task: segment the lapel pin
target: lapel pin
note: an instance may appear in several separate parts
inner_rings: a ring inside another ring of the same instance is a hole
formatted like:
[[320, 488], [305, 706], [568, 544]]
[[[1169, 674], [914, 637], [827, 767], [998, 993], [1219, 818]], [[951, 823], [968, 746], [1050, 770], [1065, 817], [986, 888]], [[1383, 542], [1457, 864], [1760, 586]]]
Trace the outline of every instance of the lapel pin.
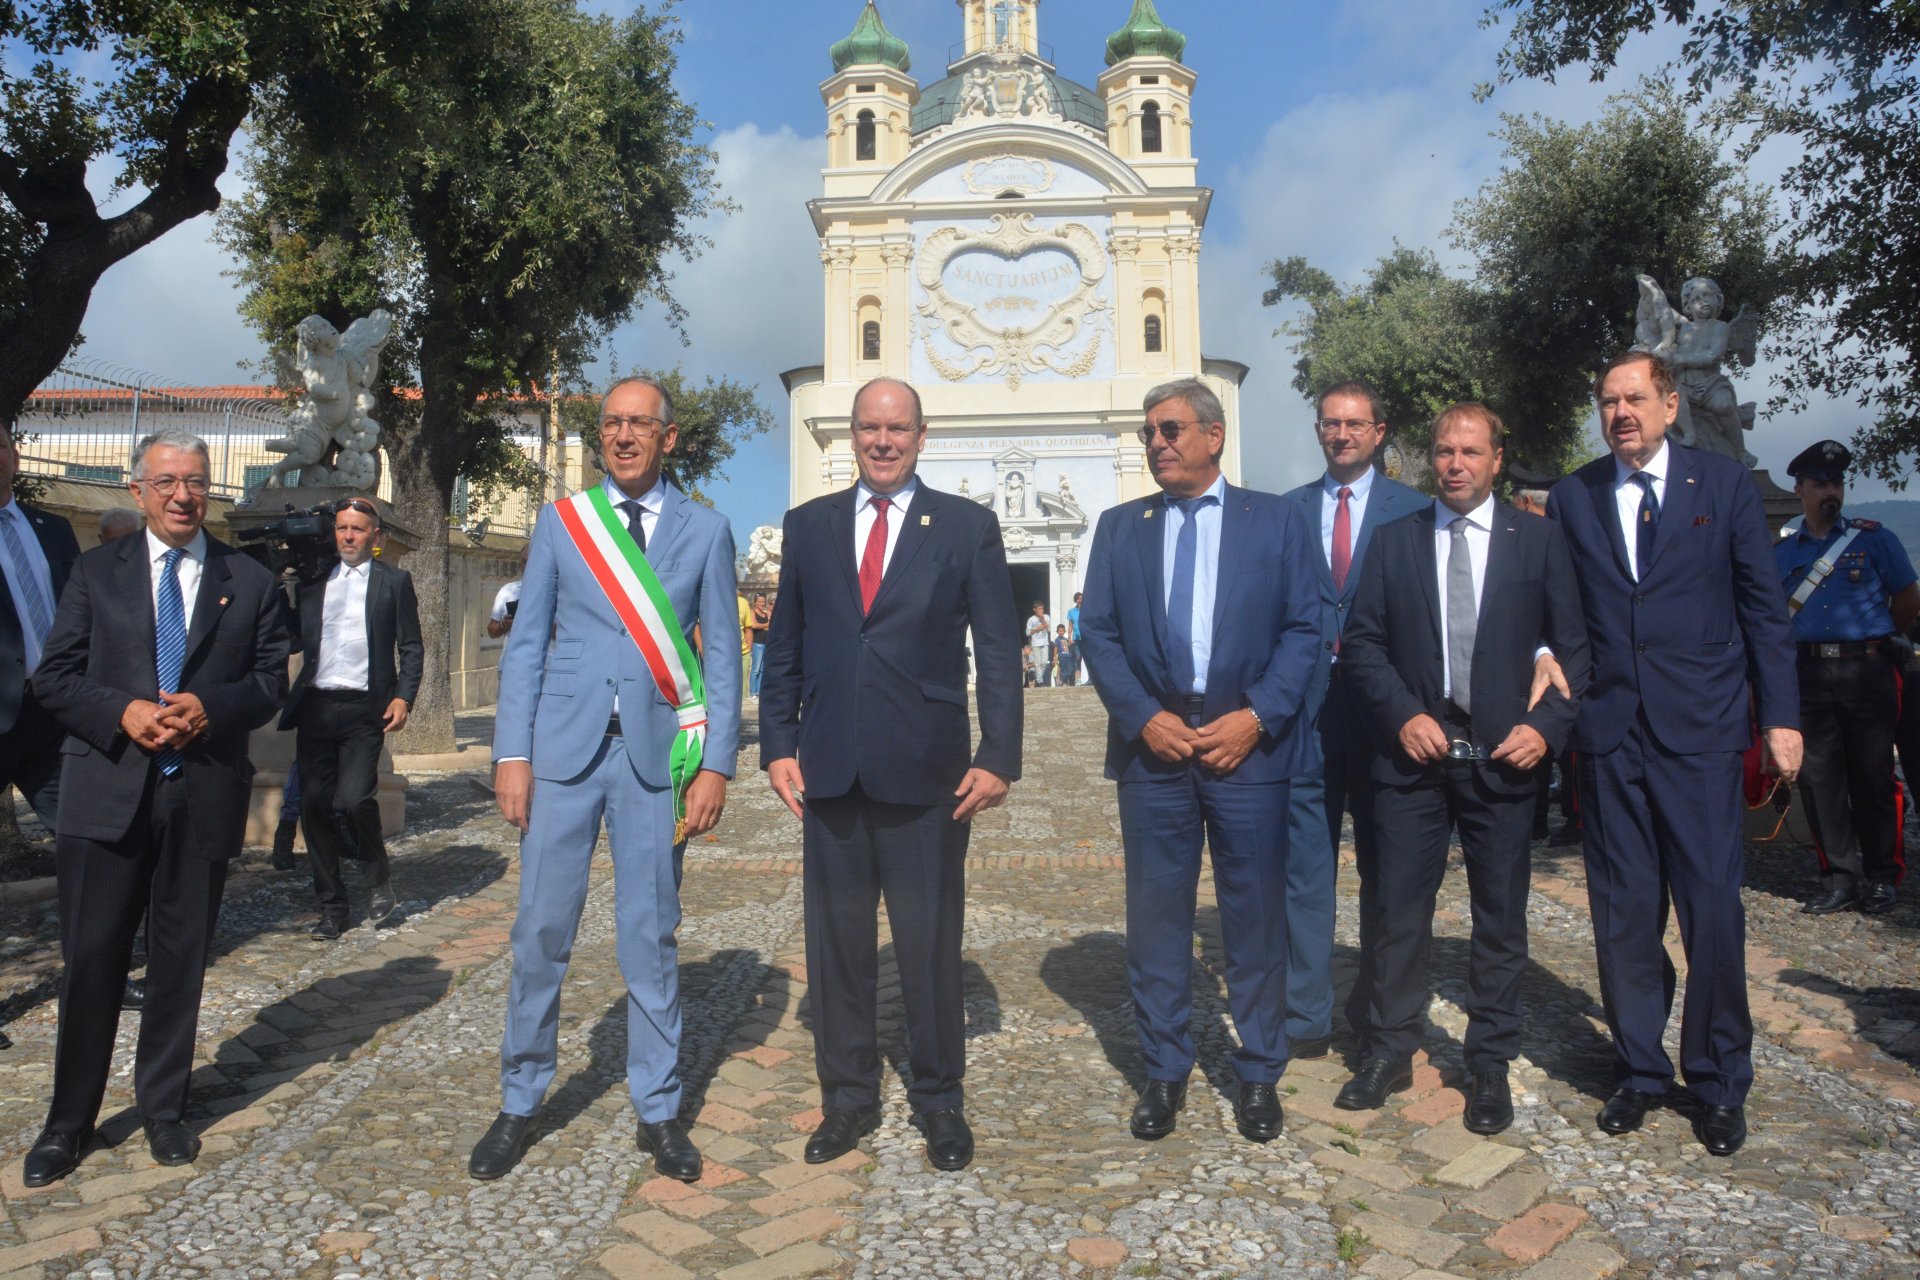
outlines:
[[931, 516], [924, 514], [920, 518], [920, 523], [922, 527], [930, 526], [931, 522]]
[[1143, 517], [1145, 519], [1151, 519], [1154, 514], [1154, 508], [1150, 506], [1144, 510]]
[[223, 596], [219, 599], [218, 604], [219, 606], [224, 607], [229, 603], [230, 597]]
[[1690, 485], [1695, 484], [1695, 479], [1692, 477], [1686, 477], [1686, 483]]

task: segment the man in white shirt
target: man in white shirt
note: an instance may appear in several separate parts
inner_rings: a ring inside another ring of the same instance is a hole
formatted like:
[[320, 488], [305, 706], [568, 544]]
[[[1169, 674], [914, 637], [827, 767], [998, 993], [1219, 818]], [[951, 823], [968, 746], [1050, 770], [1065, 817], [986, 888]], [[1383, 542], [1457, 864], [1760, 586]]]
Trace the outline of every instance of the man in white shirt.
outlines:
[[336, 941], [351, 923], [342, 858], [365, 862], [371, 882], [369, 923], [377, 926], [390, 918], [397, 906], [377, 801], [378, 766], [385, 736], [403, 729], [422, 680], [424, 651], [416, 596], [410, 575], [373, 557], [381, 516], [370, 499], [348, 497], [336, 507], [334, 533], [339, 560], [325, 578], [299, 585], [296, 609], [305, 659], [281, 721], [282, 729], [294, 728], [302, 795], [301, 814], [320, 912], [311, 934], [316, 940]]

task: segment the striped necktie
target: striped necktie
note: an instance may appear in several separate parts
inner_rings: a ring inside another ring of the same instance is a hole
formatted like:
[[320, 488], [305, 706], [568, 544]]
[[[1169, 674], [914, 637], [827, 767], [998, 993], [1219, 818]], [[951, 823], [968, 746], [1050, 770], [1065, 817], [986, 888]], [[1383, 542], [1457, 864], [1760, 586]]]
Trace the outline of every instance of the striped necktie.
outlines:
[[[165, 553], [157, 599], [155, 664], [158, 688], [165, 693], [177, 693], [186, 650], [186, 632], [184, 598], [178, 575], [179, 563], [186, 553], [183, 548], [172, 548]], [[163, 749], [156, 758], [163, 775], [171, 776], [180, 770], [184, 758], [177, 749]]]
[[[4, 538], [9, 561], [18, 578], [18, 584], [27, 606], [36, 648], [45, 640], [53, 621], [53, 610], [27, 555], [24, 543], [19, 535], [15, 515], [0, 510], [0, 537]], [[8, 504], [15, 512], [18, 504]]]

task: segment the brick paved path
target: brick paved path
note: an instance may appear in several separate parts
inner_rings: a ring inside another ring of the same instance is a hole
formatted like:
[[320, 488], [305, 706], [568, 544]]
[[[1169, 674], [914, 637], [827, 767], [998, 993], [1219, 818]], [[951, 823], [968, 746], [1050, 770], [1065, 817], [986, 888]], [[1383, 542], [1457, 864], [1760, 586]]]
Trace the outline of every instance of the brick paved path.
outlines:
[[[883, 978], [883, 1023], [893, 1067], [885, 1126], [860, 1151], [826, 1167], [800, 1161], [815, 1118], [800, 915], [797, 826], [749, 771], [718, 833], [689, 852], [682, 945], [687, 1101], [708, 1172], [694, 1187], [648, 1177], [624, 1091], [621, 991], [612, 955], [610, 868], [599, 862], [563, 1008], [560, 1071], [537, 1145], [509, 1178], [483, 1186], [465, 1177], [465, 1155], [497, 1109], [497, 1047], [509, 966], [504, 944], [517, 889], [514, 843], [473, 776], [418, 779], [420, 825], [395, 846], [404, 919], [329, 946], [307, 940], [309, 890], [251, 855], [233, 881], [207, 1000], [195, 1096], [205, 1153], [191, 1169], [158, 1169], [146, 1155], [121, 1062], [99, 1143], [73, 1177], [39, 1192], [22, 1188], [19, 1161], [43, 1110], [53, 1038], [47, 912], [0, 915], [0, 1003], [17, 1047], [0, 1054], [0, 1276], [422, 1277], [1145, 1276], [1503, 1276], [1564, 1280], [1614, 1275], [1913, 1277], [1920, 1257], [1920, 1028], [1916, 1024], [1920, 910], [1815, 922], [1794, 914], [1809, 854], [1771, 847], [1754, 851], [1751, 954], [1760, 1042], [1751, 1142], [1731, 1161], [1706, 1158], [1678, 1110], [1657, 1111], [1644, 1133], [1617, 1140], [1593, 1128], [1608, 1065], [1577, 853], [1537, 849], [1525, 1059], [1516, 1065], [1517, 1125], [1486, 1140], [1459, 1125], [1465, 899], [1457, 866], [1443, 890], [1432, 1023], [1415, 1087], [1375, 1115], [1331, 1108], [1348, 1068], [1339, 1055], [1288, 1070], [1284, 1137], [1261, 1148], [1233, 1133], [1217, 921], [1204, 894], [1195, 1011], [1203, 1060], [1177, 1134], [1151, 1145], [1124, 1131], [1139, 1067], [1121, 961], [1124, 916], [1116, 816], [1097, 764], [1103, 720], [1090, 690], [1030, 692], [1027, 780], [974, 830], [968, 929], [969, 1106], [980, 1158], [963, 1174], [934, 1174], [905, 1118], [898, 988]], [[1341, 878], [1340, 974], [1352, 972], [1354, 879], [1349, 861]]]

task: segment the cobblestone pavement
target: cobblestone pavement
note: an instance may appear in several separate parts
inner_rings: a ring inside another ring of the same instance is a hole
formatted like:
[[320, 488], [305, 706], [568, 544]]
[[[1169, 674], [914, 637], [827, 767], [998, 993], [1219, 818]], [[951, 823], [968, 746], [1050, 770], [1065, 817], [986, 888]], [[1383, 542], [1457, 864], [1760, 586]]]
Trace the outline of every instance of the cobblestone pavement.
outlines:
[[[610, 868], [597, 864], [562, 1016], [561, 1069], [535, 1145], [518, 1171], [494, 1184], [469, 1181], [464, 1159], [497, 1108], [497, 1048], [510, 965], [505, 944], [517, 887], [514, 845], [476, 774], [415, 778], [411, 831], [394, 845], [403, 918], [326, 946], [304, 936], [313, 915], [303, 875], [274, 875], [254, 850], [233, 876], [203, 1017], [195, 1106], [205, 1152], [192, 1168], [155, 1167], [140, 1137], [124, 1053], [98, 1141], [74, 1176], [39, 1192], [22, 1187], [19, 1160], [43, 1113], [53, 1038], [51, 913], [42, 906], [0, 913], [0, 1014], [16, 1046], [0, 1054], [0, 1276], [417, 1277], [954, 1277], [1498, 1276], [1569, 1280], [1615, 1275], [1914, 1277], [1920, 1259], [1920, 909], [1813, 920], [1796, 914], [1811, 881], [1809, 851], [1756, 845], [1748, 901], [1759, 1078], [1747, 1148], [1724, 1162], [1703, 1154], [1677, 1101], [1634, 1136], [1607, 1138], [1593, 1126], [1608, 1074], [1578, 851], [1537, 848], [1524, 1058], [1514, 1068], [1518, 1121], [1506, 1135], [1479, 1139], [1459, 1124], [1466, 907], [1457, 867], [1442, 890], [1432, 1023], [1414, 1086], [1379, 1113], [1340, 1113], [1330, 1103], [1348, 1068], [1338, 1056], [1289, 1068], [1284, 1136], [1258, 1147], [1233, 1132], [1217, 919], [1204, 893], [1195, 1009], [1203, 1060], [1177, 1134], [1152, 1145], [1124, 1129], [1140, 1068], [1122, 967], [1123, 883], [1111, 787], [1098, 776], [1103, 717], [1090, 689], [1030, 691], [1027, 780], [973, 832], [967, 941], [969, 1104], [980, 1157], [959, 1175], [931, 1172], [905, 1114], [898, 984], [883, 980], [883, 1024], [894, 1068], [884, 1126], [860, 1151], [824, 1167], [800, 1161], [814, 1109], [795, 826], [745, 762], [721, 829], [688, 854], [682, 944], [687, 1106], [708, 1170], [693, 1187], [648, 1176], [624, 1088], [621, 990], [612, 951]], [[1343, 865], [1338, 971], [1351, 976], [1356, 882]]]

